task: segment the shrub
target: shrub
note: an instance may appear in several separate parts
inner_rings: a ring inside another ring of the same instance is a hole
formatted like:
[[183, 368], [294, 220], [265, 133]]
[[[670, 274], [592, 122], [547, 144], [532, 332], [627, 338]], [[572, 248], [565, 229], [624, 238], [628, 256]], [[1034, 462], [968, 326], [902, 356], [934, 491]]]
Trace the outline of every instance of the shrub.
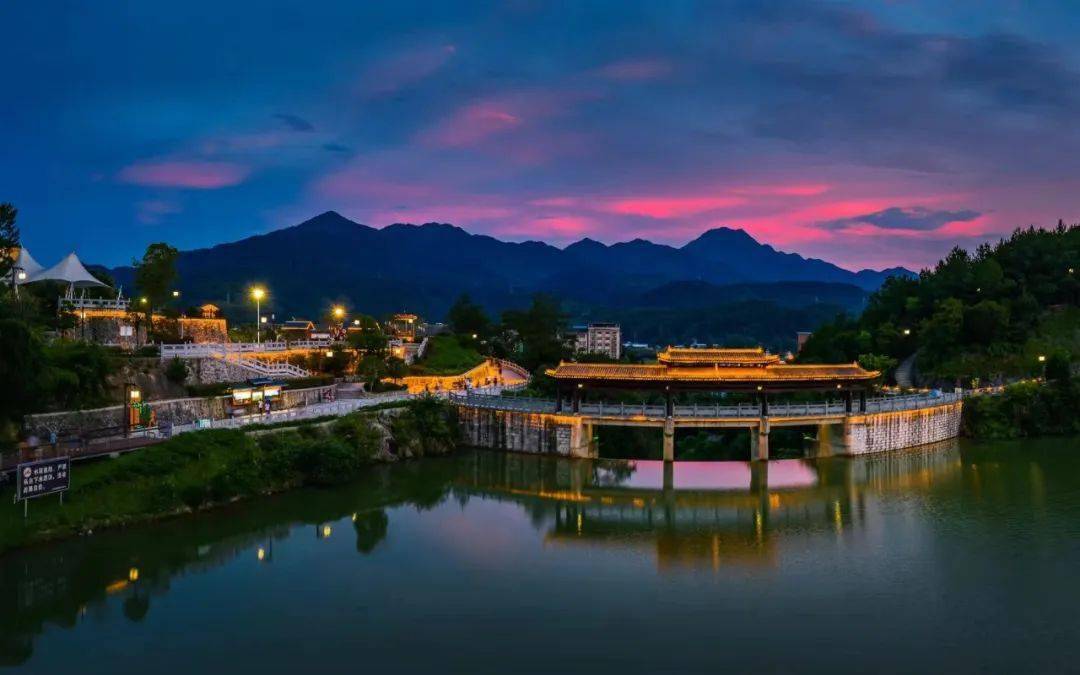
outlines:
[[186, 380], [188, 376], [188, 369], [184, 361], [175, 356], [169, 363], [165, 370], [165, 375], [167, 379], [175, 384], [182, 385]]
[[407, 456], [420, 456], [446, 454], [456, 449], [460, 436], [459, 426], [454, 408], [446, 402], [432, 396], [423, 396], [409, 401], [404, 410], [392, 423], [393, 437], [401, 453]]

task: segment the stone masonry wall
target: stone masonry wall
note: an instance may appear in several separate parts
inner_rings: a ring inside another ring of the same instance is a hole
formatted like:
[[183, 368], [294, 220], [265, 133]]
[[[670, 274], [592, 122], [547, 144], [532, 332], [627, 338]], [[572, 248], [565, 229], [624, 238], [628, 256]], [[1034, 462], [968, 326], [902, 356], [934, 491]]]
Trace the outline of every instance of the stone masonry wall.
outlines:
[[853, 455], [877, 453], [935, 443], [959, 436], [963, 403], [958, 402], [925, 409], [871, 414], [853, 417], [845, 423], [845, 442], [847, 453]]
[[[91, 431], [121, 426], [123, 422], [123, 406], [118, 405], [95, 409], [30, 415], [24, 419], [24, 429], [27, 434], [47, 438], [52, 431], [61, 436], [75, 435]], [[170, 422], [176, 425], [189, 424], [199, 419], [223, 419], [229, 416], [230, 408], [228, 395], [216, 397], [172, 399], [149, 402], [158, 422]], [[324, 401], [333, 395], [334, 386], [327, 386], [284, 391], [276, 407], [280, 409], [305, 406]]]
[[458, 408], [464, 442], [474, 447], [532, 453], [569, 455], [571, 449], [572, 425], [558, 423], [556, 416], [534, 413], [488, 410], [463, 406]]

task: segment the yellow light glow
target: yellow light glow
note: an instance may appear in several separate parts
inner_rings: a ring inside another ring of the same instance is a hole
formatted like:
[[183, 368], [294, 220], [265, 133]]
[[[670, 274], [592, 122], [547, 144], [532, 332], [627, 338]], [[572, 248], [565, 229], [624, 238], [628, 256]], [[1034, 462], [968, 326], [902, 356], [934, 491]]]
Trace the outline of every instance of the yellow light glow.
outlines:
[[904, 335], [907, 336], [911, 334], [911, 330], [909, 329], [904, 329], [903, 332]]
[[[24, 271], [20, 271], [17, 276], [18, 280], [25, 280], [27, 277], [27, 273]], [[1070, 272], [1071, 274], [1071, 269]]]
[[332, 358], [334, 356], [334, 352], [329, 350], [325, 352], [325, 356], [328, 358]]
[[345, 309], [341, 306], [335, 306], [333, 309], [333, 314], [336, 318], [340, 318], [344, 317], [345, 313]]
[[140, 390], [136, 389], [132, 389], [130, 392], [130, 397], [132, 401], [140, 399], [141, 395], [141, 394]]
[[172, 296], [175, 298], [179, 297], [180, 296], [180, 292], [177, 290], [173, 290], [172, 292]]
[[1038, 355], [1038, 357], [1037, 357], [1039, 362], [1045, 362], [1046, 360], [1046, 356], [1044, 355]]
[[353, 325], [358, 326], [360, 325], [360, 320], [358, 319], [354, 319], [353, 321]]
[[130, 582], [134, 582], [138, 580], [139, 576], [139, 571], [137, 567], [133, 567], [129, 569], [128, 575], [128, 579]]
[[266, 293], [265, 289], [259, 287], [255, 287], [251, 289], [251, 294], [252, 298], [256, 300], [260, 300], [265, 297]]
[[268, 317], [262, 316], [264, 317], [260, 317], [260, 321], [263, 325], [264, 324], [268, 323]]
[[266, 556], [266, 552], [264, 548], [260, 547], [259, 547], [257, 551], [257, 557], [259, 561], [263, 561], [264, 560]]
[[144, 297], [141, 297], [140, 299], [140, 303], [143, 304], [147, 304], [148, 302], [148, 298]]
[[322, 530], [322, 534], [323, 538], [330, 538], [332, 531], [331, 526], [327, 524], [323, 526]]

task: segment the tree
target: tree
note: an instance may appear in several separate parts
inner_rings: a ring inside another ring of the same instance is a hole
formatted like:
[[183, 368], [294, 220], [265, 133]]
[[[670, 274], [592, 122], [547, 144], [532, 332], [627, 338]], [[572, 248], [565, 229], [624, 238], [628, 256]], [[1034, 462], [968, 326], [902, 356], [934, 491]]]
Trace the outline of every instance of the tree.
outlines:
[[524, 350], [520, 362], [531, 370], [543, 365], [554, 365], [567, 356], [569, 351], [562, 335], [566, 321], [566, 317], [557, 301], [549, 296], [542, 294], [536, 294], [528, 311], [510, 310], [503, 313], [503, 324], [517, 334]]
[[0, 319], [0, 354], [4, 354], [0, 361], [0, 382], [4, 382], [0, 389], [0, 420], [17, 420], [24, 414], [33, 410], [43, 389], [43, 373], [46, 368], [43, 347], [39, 338], [24, 322], [13, 319]]
[[480, 337], [486, 337], [490, 330], [490, 321], [480, 306], [472, 302], [468, 294], [462, 294], [448, 311], [447, 320], [454, 333], [465, 335], [476, 335]]
[[153, 243], [148, 246], [141, 261], [135, 262], [135, 282], [142, 298], [146, 298], [146, 303], [140, 301], [146, 313], [148, 331], [152, 329], [152, 318], [153, 308], [164, 304], [171, 296], [177, 277], [176, 264], [179, 254], [177, 250], [165, 243]]
[[18, 228], [16, 224], [17, 210], [12, 203], [0, 203], [0, 278], [5, 277], [12, 269], [14, 262], [14, 251], [20, 247], [20, 237]]

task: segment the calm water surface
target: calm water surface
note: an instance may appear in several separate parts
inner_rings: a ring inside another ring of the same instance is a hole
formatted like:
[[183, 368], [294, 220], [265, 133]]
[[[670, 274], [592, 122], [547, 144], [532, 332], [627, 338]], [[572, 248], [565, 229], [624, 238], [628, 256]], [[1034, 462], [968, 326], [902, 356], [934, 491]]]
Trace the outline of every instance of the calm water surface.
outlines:
[[858, 460], [698, 463], [600, 462], [482, 453], [382, 467], [348, 489], [298, 492], [170, 522], [44, 546], [0, 558], [0, 662], [33, 673], [366, 671], [377, 672], [787, 672], [990, 672], [1070, 671], [1080, 666], [1080, 441], [1053, 441], [1021, 444], [961, 444]]

